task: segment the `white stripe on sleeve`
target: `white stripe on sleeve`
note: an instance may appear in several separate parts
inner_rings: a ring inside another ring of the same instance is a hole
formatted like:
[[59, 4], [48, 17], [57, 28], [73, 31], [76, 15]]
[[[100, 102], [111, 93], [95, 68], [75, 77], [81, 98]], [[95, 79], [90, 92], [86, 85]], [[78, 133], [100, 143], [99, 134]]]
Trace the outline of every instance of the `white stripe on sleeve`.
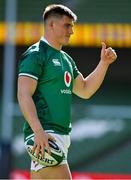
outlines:
[[27, 76], [32, 78], [36, 80], [37, 80], [39, 79], [35, 76], [27, 73], [20, 73], [19, 76]]

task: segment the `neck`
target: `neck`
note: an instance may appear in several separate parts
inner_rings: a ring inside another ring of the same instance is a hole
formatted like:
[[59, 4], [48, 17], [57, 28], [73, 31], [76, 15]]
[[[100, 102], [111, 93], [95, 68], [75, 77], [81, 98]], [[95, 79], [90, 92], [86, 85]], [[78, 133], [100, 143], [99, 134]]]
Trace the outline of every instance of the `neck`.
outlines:
[[50, 35], [50, 36], [46, 34], [45, 33], [44, 37], [52, 47], [58, 50], [61, 50], [62, 49], [62, 45], [61, 44], [56, 41], [58, 40], [54, 40], [56, 39]]

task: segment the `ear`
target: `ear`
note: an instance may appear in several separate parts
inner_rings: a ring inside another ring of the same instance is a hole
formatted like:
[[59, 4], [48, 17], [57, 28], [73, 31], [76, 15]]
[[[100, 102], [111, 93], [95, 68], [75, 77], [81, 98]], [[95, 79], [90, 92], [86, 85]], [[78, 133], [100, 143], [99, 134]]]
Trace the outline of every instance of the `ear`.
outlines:
[[52, 29], [54, 26], [54, 22], [53, 18], [51, 18], [48, 23], [49, 27]]

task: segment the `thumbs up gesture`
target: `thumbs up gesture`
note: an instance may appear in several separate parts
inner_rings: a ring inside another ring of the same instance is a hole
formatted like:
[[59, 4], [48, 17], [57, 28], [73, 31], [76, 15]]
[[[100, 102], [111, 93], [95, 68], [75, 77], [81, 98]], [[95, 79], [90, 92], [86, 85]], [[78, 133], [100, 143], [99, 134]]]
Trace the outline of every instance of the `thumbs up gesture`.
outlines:
[[102, 42], [101, 57], [101, 61], [104, 61], [102, 62], [107, 63], [107, 65], [111, 64], [112, 63], [117, 59], [117, 55], [114, 49], [110, 48], [112, 47], [106, 48], [106, 44], [103, 42]]

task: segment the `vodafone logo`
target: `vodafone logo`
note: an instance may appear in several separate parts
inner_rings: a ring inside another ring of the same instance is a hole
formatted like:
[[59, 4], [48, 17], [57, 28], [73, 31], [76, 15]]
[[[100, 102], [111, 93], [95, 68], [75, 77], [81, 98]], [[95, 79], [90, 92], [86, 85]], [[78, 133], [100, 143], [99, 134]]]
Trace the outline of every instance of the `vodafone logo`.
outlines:
[[69, 87], [71, 82], [71, 76], [69, 72], [67, 71], [65, 71], [64, 76], [64, 81], [67, 87]]

